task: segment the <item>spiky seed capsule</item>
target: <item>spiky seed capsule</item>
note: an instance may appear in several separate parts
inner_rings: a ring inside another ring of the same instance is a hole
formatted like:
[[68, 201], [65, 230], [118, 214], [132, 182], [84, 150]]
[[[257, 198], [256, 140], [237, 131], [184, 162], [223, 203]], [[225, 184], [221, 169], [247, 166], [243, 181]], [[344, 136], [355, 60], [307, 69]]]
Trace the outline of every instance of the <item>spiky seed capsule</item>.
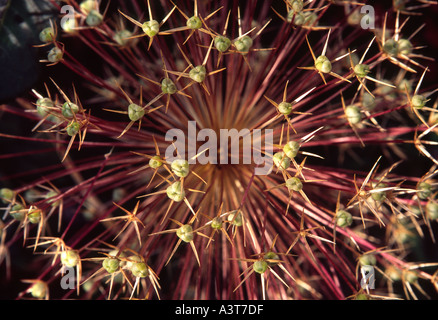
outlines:
[[281, 114], [285, 115], [289, 115], [292, 111], [292, 104], [287, 102], [281, 102], [278, 106], [278, 110]]
[[419, 94], [415, 95], [414, 95], [411, 100], [412, 106], [417, 109], [422, 109], [425, 105], [427, 101], [427, 99], [422, 95], [417, 95]]
[[283, 151], [289, 159], [294, 159], [298, 152], [299, 151], [300, 145], [297, 141], [290, 141], [283, 147]]
[[363, 254], [359, 259], [360, 266], [361, 265], [363, 266], [368, 265], [375, 265], [377, 261], [375, 255], [373, 254]]
[[37, 111], [40, 116], [44, 116], [47, 115], [49, 109], [54, 107], [54, 103], [53, 102], [50, 98], [45, 97], [43, 98], [39, 98], [36, 102], [36, 107]]
[[177, 88], [173, 81], [172, 80], [168, 78], [164, 78], [161, 83], [161, 88], [163, 93], [166, 94], [173, 94], [177, 92]]
[[61, 109], [62, 115], [66, 118], [72, 118], [73, 116], [73, 114], [77, 114], [79, 112], [79, 108], [77, 104], [70, 102], [66, 101], [62, 106], [62, 111]]
[[303, 185], [301, 181], [298, 177], [293, 177], [286, 180], [286, 187], [290, 190], [297, 192], [301, 191], [303, 189]]
[[273, 155], [273, 161], [276, 166], [281, 170], [285, 170], [288, 168], [289, 168], [291, 160], [286, 156], [284, 152], [278, 152]]
[[102, 267], [109, 273], [113, 273], [118, 270], [119, 266], [119, 259], [115, 258], [107, 257], [109, 258], [104, 259], [102, 263]]
[[325, 55], [320, 55], [316, 60], [314, 65], [317, 70], [323, 73], [327, 73], [331, 72], [332, 68], [332, 65], [330, 61]]
[[181, 182], [179, 181], [177, 181], [173, 183], [166, 189], [167, 196], [172, 200], [176, 202], [179, 202], [183, 200], [185, 196], [185, 192], [184, 189], [181, 188]]
[[193, 30], [200, 29], [202, 26], [202, 22], [199, 17], [195, 16], [192, 16], [192, 17], [188, 19], [186, 23], [187, 27]]
[[53, 28], [51, 27], [45, 27], [39, 34], [39, 38], [41, 42], [47, 43], [55, 40], [55, 32]]
[[192, 226], [187, 224], [186, 224], [177, 229], [176, 233], [179, 238], [185, 242], [187, 242], [187, 243], [193, 240], [194, 236]]
[[358, 106], [354, 105], [350, 105], [345, 108], [345, 113], [348, 120], [351, 124], [359, 124], [362, 119], [362, 115]]
[[13, 200], [15, 194], [14, 191], [8, 188], [4, 188], [0, 189], [0, 197], [2, 201], [2, 202], [6, 204]]
[[77, 251], [75, 250], [66, 250], [61, 253], [61, 260], [62, 264], [68, 267], [70, 267], [72, 268], [78, 265], [80, 260], [80, 257]]
[[130, 104], [128, 107], [128, 116], [131, 121], [137, 121], [141, 119], [144, 115], [145, 113], [144, 109], [140, 106], [136, 104]]
[[34, 283], [30, 289], [30, 293], [32, 296], [33, 297], [37, 299], [42, 299], [46, 297], [47, 291], [47, 287], [42, 281], [38, 281]]
[[355, 300], [370, 300], [372, 299], [369, 295], [364, 293], [361, 293], [355, 296]]
[[60, 48], [56, 47], [53, 47], [48, 53], [47, 58], [49, 62], [54, 63], [61, 61], [63, 58], [63, 52]]
[[291, 9], [288, 13], [287, 18], [287, 22], [291, 23], [293, 18], [293, 24], [297, 26], [310, 26], [316, 23], [317, 21], [317, 16], [315, 13], [308, 11], [295, 12]]
[[428, 198], [432, 193], [432, 185], [426, 182], [422, 182], [418, 185], [417, 190], [417, 196], [422, 200], [424, 200]]
[[[279, 255], [274, 252], [270, 251], [266, 253], [265, 253], [263, 257], [264, 260], [280, 260], [280, 259]], [[270, 267], [274, 266], [278, 264], [278, 262], [270, 261], [266, 261]]]
[[336, 225], [342, 228], [351, 226], [352, 222], [353, 222], [352, 215], [347, 211], [343, 210], [339, 210], [336, 215]]
[[429, 201], [426, 206], [426, 215], [430, 220], [434, 220], [438, 219], [438, 203], [434, 201]]
[[370, 67], [368, 65], [364, 64], [359, 64], [355, 65], [353, 69], [354, 69], [354, 73], [360, 78], [362, 78], [366, 76], [370, 71]]
[[177, 159], [172, 162], [171, 167], [172, 171], [179, 177], [185, 177], [188, 175], [189, 171], [189, 164], [187, 160], [181, 159]]
[[96, 10], [91, 10], [88, 14], [85, 20], [86, 24], [91, 27], [95, 27], [99, 25], [103, 22], [103, 15]]
[[195, 67], [189, 71], [189, 77], [193, 80], [199, 83], [203, 82], [205, 79], [207, 72], [206, 74], [206, 70], [205, 66], [201, 65]]
[[66, 131], [69, 136], [73, 136], [77, 134], [79, 132], [80, 128], [80, 124], [76, 121], [73, 120], [66, 128]]
[[222, 53], [228, 50], [231, 45], [231, 40], [228, 38], [224, 36], [218, 36], [214, 38], [214, 44], [216, 49]]
[[239, 227], [243, 225], [243, 221], [241, 212], [236, 210], [235, 210], [231, 212], [230, 213], [227, 217], [227, 220], [234, 225]]
[[395, 56], [397, 55], [399, 51], [399, 47], [398, 42], [391, 38], [391, 39], [386, 40], [383, 46], [383, 50], [390, 56]]
[[149, 165], [152, 169], [156, 169], [160, 167], [163, 163], [161, 157], [159, 156], [153, 156], [149, 161]]
[[222, 227], [222, 223], [223, 223], [221, 218], [217, 217], [213, 218], [213, 219], [211, 223], [211, 227], [214, 229], [220, 229]]
[[259, 261], [255, 261], [253, 265], [253, 270], [258, 273], [261, 274], [263, 274], [268, 268], [268, 263], [266, 261], [262, 260], [257, 260]]
[[14, 219], [18, 221], [23, 221], [25, 214], [22, 210], [23, 210], [23, 206], [20, 204], [15, 204], [11, 209], [10, 214], [12, 217]]
[[412, 53], [413, 47], [412, 43], [407, 39], [399, 39], [397, 43], [398, 45], [398, 53], [404, 55], [408, 55]]
[[242, 54], [247, 54], [252, 46], [253, 45], [253, 41], [252, 38], [246, 35], [238, 39], [234, 42], [234, 45], [238, 51]]
[[149, 275], [149, 271], [147, 265], [143, 262], [135, 262], [137, 263], [133, 263], [131, 269], [132, 274], [136, 277], [143, 278], [148, 276]]
[[116, 32], [113, 36], [113, 40], [118, 44], [123, 47], [126, 46], [131, 39], [127, 39], [130, 38], [132, 36], [132, 32], [128, 30], [124, 29], [121, 30]]
[[158, 21], [154, 20], [150, 20], [152, 21], [147, 21], [142, 24], [142, 29], [144, 33], [150, 37], [152, 37], [158, 34], [159, 30], [159, 25]]
[[39, 209], [35, 209], [35, 210], [30, 211], [28, 215], [27, 216], [29, 222], [33, 224], [36, 224], [40, 222], [41, 218], [41, 211]]

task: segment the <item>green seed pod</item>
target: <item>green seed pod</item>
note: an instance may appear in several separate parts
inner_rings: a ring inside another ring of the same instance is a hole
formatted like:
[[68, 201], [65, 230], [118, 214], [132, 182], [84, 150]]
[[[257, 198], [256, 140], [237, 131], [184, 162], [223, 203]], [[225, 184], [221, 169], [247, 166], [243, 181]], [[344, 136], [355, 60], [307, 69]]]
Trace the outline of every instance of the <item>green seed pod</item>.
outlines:
[[222, 53], [228, 50], [231, 45], [231, 40], [228, 38], [224, 36], [218, 36], [214, 38], [214, 44], [216, 49]]
[[214, 229], [219, 229], [221, 228], [223, 223], [221, 218], [217, 217], [213, 218], [213, 219], [211, 223], [211, 227]]
[[392, 266], [389, 266], [385, 271], [385, 273], [391, 280], [396, 281], [400, 281], [401, 279], [401, 274], [400, 270]]
[[45, 116], [47, 115], [49, 109], [54, 107], [54, 105], [53, 101], [49, 98], [45, 97], [46, 98], [39, 98], [36, 102], [36, 108], [39, 115], [44, 117]]
[[359, 261], [360, 265], [364, 266], [367, 265], [371, 265], [371, 266], [375, 265], [377, 261], [375, 255], [373, 254], [363, 254], [359, 259]]
[[246, 35], [245, 35], [234, 42], [234, 45], [239, 52], [243, 54], [247, 54], [252, 46], [253, 45], [253, 41], [252, 38]]
[[407, 89], [407, 91], [409, 94], [412, 93], [413, 89], [412, 87], [412, 83], [411, 81], [406, 79], [402, 79], [397, 86], [397, 90], [404, 93]]
[[360, 111], [360, 108], [355, 105], [350, 105], [345, 108], [345, 113], [348, 120], [351, 124], [356, 124], [360, 123], [362, 119], [362, 115]]
[[289, 115], [292, 111], [292, 104], [287, 102], [281, 102], [278, 106], [278, 110], [281, 114], [285, 115]]
[[13, 200], [14, 196], [15, 196], [15, 192], [12, 190], [8, 188], [4, 188], [0, 189], [0, 197], [2, 200], [2, 202], [6, 204]]
[[61, 200], [56, 201], [52, 199], [49, 198], [60, 195], [56, 192], [57, 191], [51, 190], [45, 195], [45, 199], [51, 199], [47, 202], [50, 203], [52, 207], [56, 207], [60, 205], [61, 204]]
[[278, 152], [273, 155], [273, 161], [276, 166], [282, 170], [289, 168], [291, 160], [286, 156], [284, 152]]
[[144, 115], [145, 113], [144, 109], [140, 106], [136, 104], [130, 104], [128, 107], [128, 116], [131, 121], [137, 121], [141, 119]]
[[66, 250], [61, 253], [61, 260], [62, 264], [68, 267], [70, 267], [72, 268], [78, 265], [80, 261], [80, 257], [77, 251], [75, 250]]
[[79, 107], [75, 103], [69, 102], [65, 102], [62, 106], [62, 115], [66, 118], [72, 118], [73, 116], [73, 114], [77, 114], [79, 111]]
[[85, 0], [80, 3], [80, 8], [83, 13], [87, 14], [93, 10], [95, 10], [98, 8], [98, 4], [97, 4], [96, 0]]
[[27, 216], [29, 222], [33, 224], [36, 224], [40, 222], [41, 218], [41, 211], [38, 209], [31, 211]]
[[301, 181], [298, 177], [293, 177], [286, 180], [286, 187], [290, 190], [297, 192], [301, 191], [303, 189], [303, 185]]
[[25, 216], [25, 212], [21, 211], [24, 209], [22, 205], [20, 204], [15, 204], [11, 209], [10, 214], [12, 217], [14, 219], [18, 221], [23, 221], [23, 220]]
[[253, 270], [258, 273], [261, 274], [263, 274], [268, 268], [268, 263], [266, 261], [262, 260], [257, 260], [259, 261], [255, 261], [253, 265]]
[[405, 277], [406, 281], [411, 284], [413, 284], [417, 282], [418, 280], [418, 276], [417, 272], [413, 270], [410, 270], [406, 272]]
[[348, 212], [344, 210], [339, 210], [336, 215], [336, 224], [337, 226], [342, 228], [351, 226], [351, 225], [353, 221], [352, 215]]
[[76, 19], [72, 17], [73, 18], [63, 19], [61, 21], [61, 28], [67, 33], [72, 33], [76, 30], [77, 26], [77, 24]]
[[370, 71], [370, 67], [368, 65], [364, 64], [358, 64], [353, 67], [355, 68], [353, 68], [356, 75], [357, 76], [360, 78], [362, 78], [366, 76]]
[[300, 145], [297, 141], [290, 141], [283, 147], [283, 151], [289, 159], [294, 159], [298, 152], [299, 151]]
[[131, 39], [127, 39], [130, 38], [132, 36], [132, 32], [128, 30], [124, 29], [122, 29], [114, 34], [113, 36], [113, 40], [118, 44], [123, 47], [126, 46]]
[[407, 39], [399, 39], [397, 43], [398, 45], [398, 52], [399, 54], [408, 55], [412, 53], [413, 47], [412, 43]]
[[188, 175], [189, 171], [189, 164], [187, 160], [181, 159], [177, 159], [172, 162], [171, 167], [172, 171], [179, 177], [185, 177]]
[[158, 21], [154, 20], [150, 20], [152, 21], [147, 21], [142, 24], [142, 29], [144, 33], [150, 37], [152, 37], [158, 34], [159, 30], [159, 25]]
[[194, 236], [192, 226], [187, 224], [182, 226], [176, 231], [177, 236], [182, 240], [187, 243], [193, 240]]
[[[263, 256], [263, 259], [268, 260], [280, 260], [280, 259], [279, 255], [274, 252], [270, 251]], [[272, 262], [267, 261], [268, 265], [272, 267], [278, 264], [278, 262]]]
[[[386, 191], [378, 191], [380, 192], [375, 192], [371, 193], [371, 198], [377, 202], [383, 202], [386, 198]], [[384, 188], [387, 186], [385, 184], [381, 183], [380, 183], [374, 187], [377, 189]]]
[[168, 78], [164, 78], [161, 83], [161, 88], [163, 93], [166, 94], [173, 94], [177, 92], [177, 88], [173, 81], [172, 80]]
[[237, 210], [235, 210], [231, 212], [230, 213], [227, 217], [227, 220], [234, 225], [239, 227], [243, 225], [243, 221], [241, 212]]
[[131, 269], [132, 274], [136, 277], [143, 278], [148, 276], [149, 275], [149, 271], [147, 265], [143, 262], [135, 262], [137, 263], [133, 263]]
[[39, 299], [43, 299], [46, 297], [47, 293], [47, 289], [48, 289], [45, 283], [41, 281], [36, 281], [32, 286], [29, 291], [33, 298]]
[[80, 128], [80, 124], [76, 121], [73, 120], [66, 128], [66, 131], [69, 136], [73, 136], [77, 134], [79, 132]]
[[192, 17], [188, 19], [186, 23], [187, 27], [193, 30], [200, 29], [202, 26], [202, 22], [199, 17], [195, 16], [192, 16]]
[[172, 184], [166, 189], [167, 196], [172, 200], [176, 202], [178, 202], [182, 201], [185, 197], [185, 193], [184, 189], [181, 189], [181, 182], [179, 181], [177, 181]]
[[374, 109], [376, 105], [376, 99], [370, 93], [366, 92], [364, 92], [362, 96], [362, 107], [370, 111]]
[[200, 65], [195, 67], [189, 71], [189, 77], [193, 80], [199, 83], [202, 83], [205, 79], [207, 72], [206, 74], [206, 69], [204, 65]]
[[156, 169], [160, 167], [163, 163], [161, 157], [159, 156], [153, 156], [149, 161], [149, 165], [152, 169]]
[[419, 94], [415, 95], [414, 95], [411, 100], [412, 106], [417, 109], [422, 109], [425, 105], [427, 101], [427, 99], [422, 95], [417, 95]]
[[305, 20], [302, 26], [317, 26], [318, 24], [318, 16], [315, 12], [311, 11], [306, 11], [304, 12]]
[[96, 10], [91, 10], [88, 14], [85, 20], [86, 24], [91, 27], [94, 27], [100, 25], [103, 21], [103, 15], [101, 14]]
[[332, 65], [330, 61], [326, 56], [322, 55], [316, 59], [316, 60], [314, 65], [317, 70], [323, 73], [327, 73], [331, 72], [332, 68]]
[[296, 12], [300, 12], [302, 11], [304, 6], [304, 2], [301, 0], [291, 0], [293, 1], [288, 1], [292, 11]]
[[117, 258], [113, 258], [107, 257], [109, 258], [104, 259], [102, 263], [102, 267], [109, 273], [113, 273], [119, 269], [119, 261]]
[[384, 42], [383, 49], [388, 55], [392, 56], [396, 56], [397, 55], [399, 51], [399, 47], [398, 42], [391, 38]]
[[369, 295], [364, 293], [361, 293], [355, 296], [355, 300], [372, 300], [372, 299]]
[[60, 48], [56, 47], [53, 47], [48, 53], [47, 57], [48, 61], [52, 63], [56, 63], [62, 60], [63, 58], [63, 52]]
[[430, 200], [426, 205], [426, 215], [430, 220], [434, 220], [438, 219], [438, 203]]
[[41, 42], [47, 43], [55, 40], [55, 32], [53, 28], [51, 27], [45, 27], [39, 34], [39, 38]]
[[432, 194], [432, 185], [426, 182], [422, 182], [418, 185], [417, 190], [417, 195], [421, 200], [425, 200], [426, 199]]

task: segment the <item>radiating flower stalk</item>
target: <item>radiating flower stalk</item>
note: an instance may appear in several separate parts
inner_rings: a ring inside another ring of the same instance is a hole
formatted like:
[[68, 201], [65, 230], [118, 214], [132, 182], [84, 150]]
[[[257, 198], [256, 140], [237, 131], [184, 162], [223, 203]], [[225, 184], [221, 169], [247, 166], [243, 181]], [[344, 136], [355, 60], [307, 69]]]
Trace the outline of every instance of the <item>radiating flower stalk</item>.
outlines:
[[[5, 169], [0, 192], [3, 209], [0, 233], [0, 262], [5, 281], [14, 281], [22, 245], [28, 257], [18, 299], [420, 299], [437, 297], [437, 262], [424, 260], [416, 253], [429, 246], [437, 253], [436, 236], [438, 215], [437, 182], [437, 84], [430, 81], [429, 74], [435, 62], [423, 52], [425, 46], [410, 16], [421, 17], [436, 1], [395, 1], [384, 9], [376, 7], [374, 28], [362, 28], [364, 1], [166, 1], [70, 1], [50, 1], [59, 13], [66, 3], [76, 9], [73, 19], [60, 16], [41, 28], [39, 48], [49, 79], [35, 85], [29, 94], [1, 106], [3, 116], [30, 122], [30, 129], [19, 133], [1, 130], [0, 140], [33, 145], [31, 151], [3, 148], [1, 159], [25, 167]], [[264, 164], [248, 161], [241, 138], [237, 155], [218, 146], [218, 153], [204, 147], [204, 136], [197, 139], [194, 150], [188, 131], [190, 121], [195, 121], [197, 132], [208, 128], [220, 138], [221, 129], [261, 130], [263, 145], [250, 151], [261, 153], [272, 168], [269, 174], [257, 175], [254, 170]], [[375, 287], [362, 286], [360, 267], [368, 264], [375, 268]], [[173, 128], [185, 133], [187, 148], [180, 148], [165, 136]], [[58, 289], [66, 267], [75, 268], [74, 288]], [[225, 159], [229, 162], [207, 163], [200, 159]], [[171, 150], [181, 158], [172, 161], [165, 150]], [[273, 131], [273, 141], [266, 140], [268, 129]]]

